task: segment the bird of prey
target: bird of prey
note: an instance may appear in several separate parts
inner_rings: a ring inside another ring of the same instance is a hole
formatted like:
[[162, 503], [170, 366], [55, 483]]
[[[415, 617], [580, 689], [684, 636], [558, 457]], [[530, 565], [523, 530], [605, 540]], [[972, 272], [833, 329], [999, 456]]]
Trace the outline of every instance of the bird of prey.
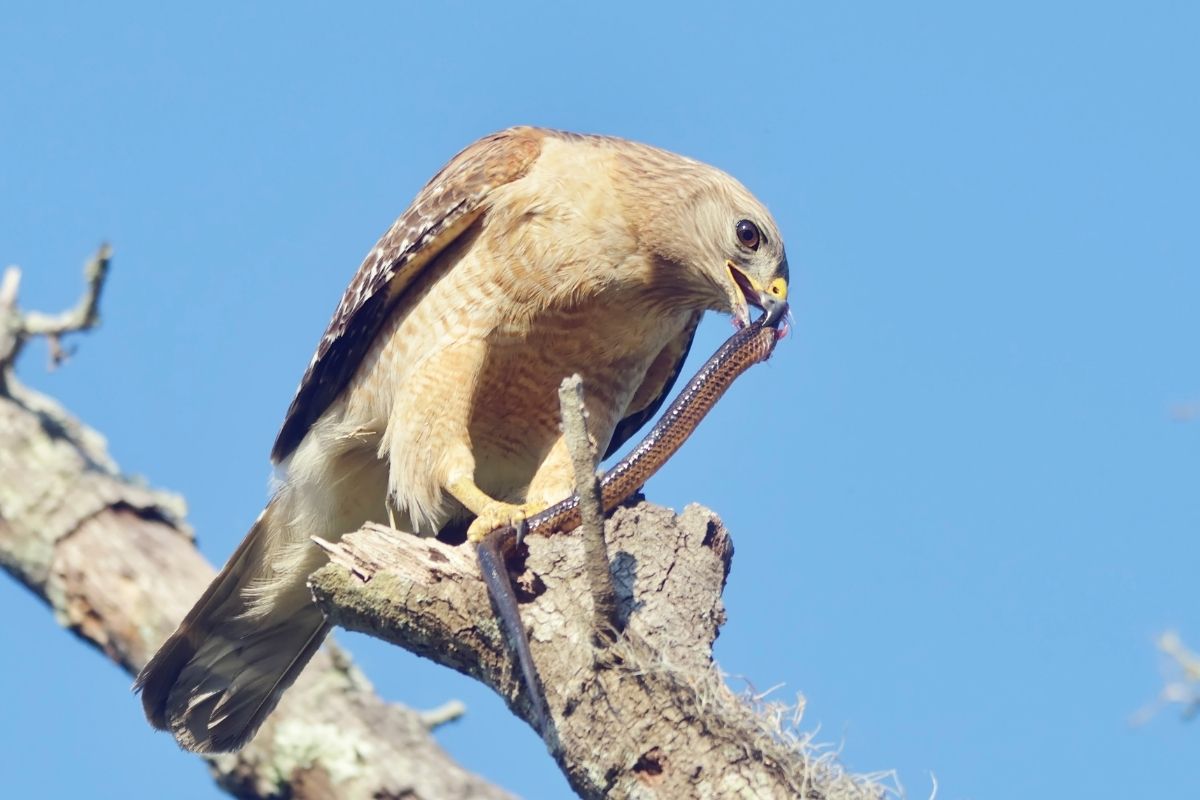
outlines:
[[324, 561], [310, 536], [334, 540], [371, 520], [389, 520], [400, 529], [425, 536], [468, 522], [471, 539], [519, 520], [571, 494], [574, 476], [559, 425], [557, 387], [572, 372], [584, 377], [590, 434], [607, 453], [614, 451], [653, 415], [672, 386], [704, 310], [731, 312], [737, 325], [749, 320], [748, 306], [773, 309], [787, 298], [788, 267], [780, 231], [767, 209], [737, 181], [716, 168], [660, 149], [616, 138], [520, 127], [492, 134], [466, 147], [435, 175], [364, 260], [342, 298], [295, 395], [271, 454], [281, 480], [267, 506], [224, 568], [136, 680], [149, 720], [191, 751], [223, 753], [248, 741], [324, 639], [329, 627], [306, 588], [306, 577]]

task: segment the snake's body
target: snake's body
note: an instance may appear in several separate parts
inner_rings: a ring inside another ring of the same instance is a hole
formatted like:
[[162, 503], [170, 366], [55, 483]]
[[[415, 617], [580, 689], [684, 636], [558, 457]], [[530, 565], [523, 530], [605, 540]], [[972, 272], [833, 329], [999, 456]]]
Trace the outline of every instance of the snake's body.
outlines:
[[[601, 504], [605, 513], [618, 506], [644, 484], [680, 447], [738, 376], [750, 367], [768, 359], [781, 335], [775, 326], [779, 318], [769, 319], [765, 316], [734, 333], [705, 363], [682, 390], [639, 444], [601, 478]], [[495, 530], [476, 546], [484, 579], [497, 609], [501, 625], [512, 642], [523, 677], [534, 703], [535, 726], [542, 731], [548, 718], [543, 697], [538, 688], [524, 628], [520, 622], [519, 611], [504, 564], [504, 554], [514, 550], [517, 536], [512, 526]], [[546, 534], [569, 531], [582, 524], [578, 494], [572, 496], [527, 519], [527, 534]]]

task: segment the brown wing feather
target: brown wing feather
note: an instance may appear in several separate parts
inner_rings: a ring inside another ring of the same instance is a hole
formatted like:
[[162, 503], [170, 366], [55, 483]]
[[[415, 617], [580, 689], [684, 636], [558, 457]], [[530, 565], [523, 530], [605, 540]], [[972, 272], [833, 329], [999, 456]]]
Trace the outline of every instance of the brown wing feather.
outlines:
[[[622, 419], [615, 428], [604, 458], [611, 456], [655, 415], [666, 399], [678, 378], [691, 347], [701, 315], [696, 313], [678, 337], [668, 344], [656, 359], [636, 393], [634, 404], [643, 406]], [[639, 402], [644, 397], [646, 402]]]
[[524, 176], [541, 151], [541, 141], [547, 132], [532, 128], [512, 128], [480, 139], [456, 155], [428, 183], [367, 256], [345, 292], [300, 383], [272, 450], [272, 461], [279, 462], [292, 453], [315, 422], [348, 383], [397, 299], [426, 265], [484, 213], [489, 191]]

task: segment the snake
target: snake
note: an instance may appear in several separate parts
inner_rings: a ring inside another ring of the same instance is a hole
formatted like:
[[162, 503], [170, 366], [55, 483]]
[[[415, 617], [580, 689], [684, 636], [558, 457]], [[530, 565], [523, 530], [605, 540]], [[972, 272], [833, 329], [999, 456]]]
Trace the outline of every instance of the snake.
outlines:
[[[657, 472], [682, 445], [738, 377], [753, 365], [767, 360], [786, 331], [787, 305], [781, 304], [752, 322], [741, 327], [723, 343], [688, 382], [641, 441], [600, 479], [600, 498], [602, 511], [607, 514], [626, 500]], [[523, 536], [570, 532], [582, 523], [578, 493], [527, 518], [519, 531], [509, 524], [490, 532], [475, 545], [483, 580], [496, 610], [501, 629], [509, 640], [526, 689], [532, 700], [532, 723], [539, 732], [544, 731], [550, 717], [544, 696], [539, 689], [526, 632], [521, 622], [517, 600], [505, 566], [505, 556], [513, 554]]]

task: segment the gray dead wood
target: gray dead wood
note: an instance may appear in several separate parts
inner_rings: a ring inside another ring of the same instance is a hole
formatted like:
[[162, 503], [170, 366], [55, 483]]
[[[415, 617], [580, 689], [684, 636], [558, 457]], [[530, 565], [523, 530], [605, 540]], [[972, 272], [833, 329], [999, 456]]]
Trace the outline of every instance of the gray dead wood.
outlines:
[[[553, 724], [546, 737], [547, 746], [575, 790], [584, 798], [876, 798], [883, 793], [877, 784], [847, 775], [830, 759], [815, 759], [806, 747], [727, 688], [712, 659], [711, 646], [726, 615], [720, 597], [734, 552], [726, 529], [712, 512], [693, 504], [680, 515], [645, 502], [616, 510], [606, 524], [606, 534], [623, 633], [613, 645], [602, 651], [593, 646], [593, 613], [585, 545], [580, 536], [528, 536], [527, 571], [518, 581], [526, 590], [522, 611], [535, 663], [545, 689]], [[529, 722], [531, 710], [470, 550], [405, 534], [371, 523], [335, 544], [320, 542], [333, 562], [309, 579], [317, 601], [335, 624], [389, 641], [484, 682], [505, 698], [513, 712]]]
[[[0, 565], [50, 605], [56, 620], [134, 675], [198, 597], [215, 573], [195, 549], [180, 497], [152, 490], [122, 475], [108, 455], [103, 437], [71, 416], [53, 400], [23, 386], [10, 371], [19, 344], [40, 325], [59, 335], [88, 327], [95, 319], [95, 306], [85, 297], [76, 313], [53, 318], [16, 311], [17, 272], [10, 270], [0, 289], [0, 352], [0, 390]], [[458, 766], [433, 740], [428, 730], [448, 712], [426, 719], [416, 712], [382, 701], [342, 651], [329, 646], [317, 655], [251, 744], [240, 753], [207, 759], [217, 784], [235, 796], [245, 798], [285, 797], [336, 800], [359, 798], [502, 798], [510, 795]], [[112, 685], [112, 691], [128, 691], [126, 686]]]
[[588, 582], [593, 604], [593, 635], [597, 646], [607, 646], [613, 640], [620, 622], [617, 616], [615, 589], [611, 575], [609, 556], [603, 530], [603, 515], [596, 449], [587, 428], [587, 412], [584, 400], [584, 389], [581, 377], [577, 374], [564, 379], [559, 389], [559, 397], [564, 437], [571, 457], [580, 512], [581, 522], [576, 535], [583, 541], [587, 560], [586, 569]]

